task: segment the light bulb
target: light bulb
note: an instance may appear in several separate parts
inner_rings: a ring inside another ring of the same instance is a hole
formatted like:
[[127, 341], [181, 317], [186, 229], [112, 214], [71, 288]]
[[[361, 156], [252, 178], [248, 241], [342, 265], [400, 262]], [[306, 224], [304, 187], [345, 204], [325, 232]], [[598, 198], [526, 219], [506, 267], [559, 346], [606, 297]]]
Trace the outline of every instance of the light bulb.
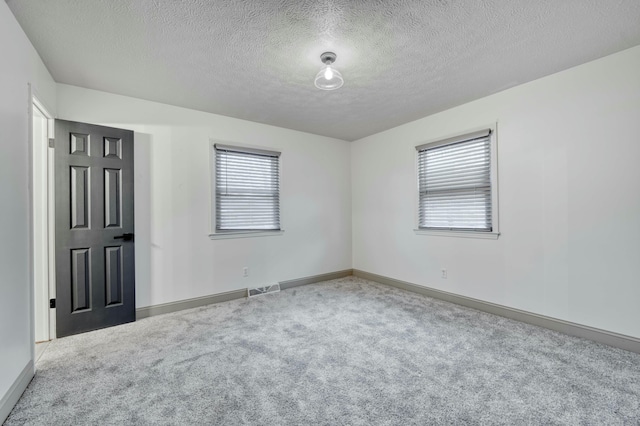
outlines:
[[321, 61], [324, 65], [324, 67], [320, 69], [315, 78], [314, 83], [317, 88], [323, 90], [334, 90], [342, 87], [344, 80], [339, 70], [335, 69], [331, 66], [337, 57], [334, 52], [326, 52], [321, 55]]
[[325, 79], [327, 80], [331, 80], [333, 77], [334, 76], [333, 71], [330, 66], [331, 65], [327, 65], [324, 75]]

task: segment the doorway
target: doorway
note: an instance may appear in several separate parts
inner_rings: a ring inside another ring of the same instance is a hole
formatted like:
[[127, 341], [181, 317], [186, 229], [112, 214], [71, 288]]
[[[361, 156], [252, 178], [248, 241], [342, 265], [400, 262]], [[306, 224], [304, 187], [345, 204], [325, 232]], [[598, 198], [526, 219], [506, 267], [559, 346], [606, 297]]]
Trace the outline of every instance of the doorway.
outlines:
[[31, 171], [30, 175], [31, 197], [31, 266], [33, 305], [33, 343], [46, 342], [55, 338], [125, 323], [135, 321], [135, 264], [134, 237], [133, 131], [54, 119], [45, 106], [32, 94], [31, 111]]

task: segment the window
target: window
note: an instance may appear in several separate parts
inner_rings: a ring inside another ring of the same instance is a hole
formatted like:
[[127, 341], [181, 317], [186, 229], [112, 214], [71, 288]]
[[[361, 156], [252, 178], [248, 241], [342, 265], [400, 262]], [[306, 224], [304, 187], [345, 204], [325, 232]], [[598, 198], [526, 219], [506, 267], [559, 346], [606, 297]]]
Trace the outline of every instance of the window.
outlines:
[[228, 233], [248, 231], [280, 231], [279, 162], [280, 153], [271, 151], [215, 144], [215, 233]]
[[418, 154], [418, 188], [419, 192], [418, 225], [419, 230], [444, 231], [458, 231], [472, 233], [497, 233], [496, 195], [493, 166], [495, 155], [492, 143], [492, 131], [488, 129], [416, 147]]

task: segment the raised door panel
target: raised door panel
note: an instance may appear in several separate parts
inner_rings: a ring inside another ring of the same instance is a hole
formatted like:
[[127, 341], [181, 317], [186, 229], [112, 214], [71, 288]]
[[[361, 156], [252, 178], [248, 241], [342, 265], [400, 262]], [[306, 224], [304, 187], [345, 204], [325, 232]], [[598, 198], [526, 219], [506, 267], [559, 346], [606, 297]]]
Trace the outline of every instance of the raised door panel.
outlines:
[[121, 227], [121, 171], [116, 169], [107, 169], [104, 169], [104, 222], [106, 228]]
[[88, 134], [74, 133], [70, 133], [70, 139], [69, 137], [70, 147], [70, 154], [76, 155], [89, 156], [90, 146], [90, 137]]
[[72, 312], [84, 311], [91, 309], [91, 281], [90, 260], [91, 250], [88, 248], [76, 249], [71, 250], [71, 280]]
[[122, 159], [122, 140], [119, 138], [108, 137], [104, 137], [104, 158], [111, 158]]
[[121, 304], [123, 295], [123, 278], [122, 273], [123, 253], [122, 246], [116, 247], [105, 247], [105, 296], [106, 306], [111, 306]]
[[70, 220], [72, 229], [76, 229], [89, 228], [90, 207], [89, 206], [90, 194], [89, 167], [70, 166], [70, 212], [71, 216]]

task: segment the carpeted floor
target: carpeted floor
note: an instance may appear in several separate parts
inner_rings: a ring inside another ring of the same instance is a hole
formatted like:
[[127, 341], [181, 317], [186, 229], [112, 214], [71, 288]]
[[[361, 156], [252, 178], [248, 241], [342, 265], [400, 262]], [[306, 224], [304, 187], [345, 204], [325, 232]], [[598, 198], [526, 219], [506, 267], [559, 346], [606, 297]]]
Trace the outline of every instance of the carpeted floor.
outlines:
[[146, 319], [139, 322], [52, 341], [39, 362], [36, 376], [5, 423], [9, 425], [32, 424], [126, 424], [391, 425], [430, 424], [638, 424], [640, 420], [640, 355], [635, 354], [351, 277], [244, 300], [238, 300]]

